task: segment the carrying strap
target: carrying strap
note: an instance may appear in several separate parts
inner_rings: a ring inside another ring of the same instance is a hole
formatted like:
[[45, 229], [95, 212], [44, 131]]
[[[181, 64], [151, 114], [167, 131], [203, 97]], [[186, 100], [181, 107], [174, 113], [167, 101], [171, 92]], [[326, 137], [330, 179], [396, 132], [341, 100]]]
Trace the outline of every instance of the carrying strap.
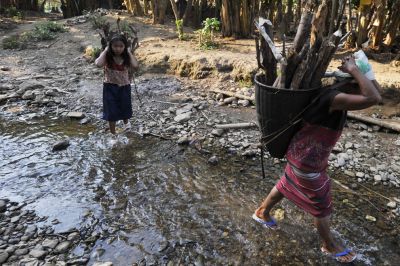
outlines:
[[[266, 146], [272, 142], [288, 130], [302, 121], [302, 117], [305, 112], [314, 104], [318, 101], [320, 97], [324, 94], [327, 89], [331, 89], [330, 90], [339, 88], [346, 84], [350, 82], [349, 80], [344, 80], [329, 86], [321, 88], [321, 92], [315, 97], [313, 99], [304, 109], [284, 126], [281, 128], [266, 136], [261, 136], [260, 142], [261, 142], [260, 150], [261, 152], [261, 161], [262, 175], [264, 179], [265, 177], [264, 160], [264, 146]], [[264, 139], [269, 139], [267, 141]]]

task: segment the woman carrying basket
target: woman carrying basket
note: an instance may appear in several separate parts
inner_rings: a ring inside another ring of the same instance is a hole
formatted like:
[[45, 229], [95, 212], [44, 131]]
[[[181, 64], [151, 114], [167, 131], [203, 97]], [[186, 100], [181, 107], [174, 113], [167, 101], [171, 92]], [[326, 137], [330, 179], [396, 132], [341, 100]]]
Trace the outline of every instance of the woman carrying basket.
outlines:
[[270, 215], [271, 209], [284, 197], [291, 201], [314, 217], [314, 223], [322, 239], [322, 252], [330, 255], [340, 262], [348, 263], [356, 259], [356, 254], [335, 241], [330, 230], [330, 217], [332, 213], [331, 182], [326, 172], [328, 165], [328, 158], [342, 132], [345, 123], [348, 110], [359, 110], [367, 108], [380, 102], [381, 98], [378, 90], [379, 86], [375, 79], [369, 64], [365, 76], [353, 57], [346, 57], [342, 62], [340, 70], [351, 75], [356, 82], [357, 93], [346, 93], [332, 89], [327, 89], [310, 109], [304, 114], [302, 127], [293, 137], [286, 153], [287, 163], [284, 174], [253, 215], [253, 219], [262, 224], [267, 228], [276, 229], [277, 225], [275, 221]]

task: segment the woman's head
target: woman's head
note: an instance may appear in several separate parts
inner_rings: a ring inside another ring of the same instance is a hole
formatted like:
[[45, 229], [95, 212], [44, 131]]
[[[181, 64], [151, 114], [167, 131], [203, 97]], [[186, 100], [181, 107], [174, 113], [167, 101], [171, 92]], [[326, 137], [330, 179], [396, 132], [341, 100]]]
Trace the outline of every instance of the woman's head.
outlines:
[[130, 59], [127, 48], [128, 48], [128, 44], [127, 40], [124, 35], [118, 34], [113, 36], [109, 43], [109, 48], [106, 59], [107, 59], [107, 64], [111, 66], [114, 62], [114, 56], [121, 56], [123, 59], [123, 63], [126, 67], [130, 65]]

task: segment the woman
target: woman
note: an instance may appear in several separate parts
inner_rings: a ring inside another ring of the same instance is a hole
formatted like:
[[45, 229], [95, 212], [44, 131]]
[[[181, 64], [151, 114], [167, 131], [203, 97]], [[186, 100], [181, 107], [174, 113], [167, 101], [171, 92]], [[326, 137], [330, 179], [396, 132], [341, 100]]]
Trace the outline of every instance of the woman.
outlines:
[[340, 262], [347, 263], [352, 261], [356, 258], [356, 254], [335, 241], [332, 235], [329, 224], [332, 211], [331, 190], [331, 183], [326, 171], [329, 155], [341, 135], [346, 118], [347, 110], [358, 110], [367, 108], [380, 102], [381, 98], [378, 90], [379, 86], [375, 80], [371, 81], [367, 77], [374, 79], [372, 69], [365, 76], [357, 66], [354, 57], [347, 57], [342, 62], [341, 71], [351, 74], [357, 83], [359, 92], [355, 94], [346, 93], [331, 89], [327, 89], [310, 109], [304, 115], [302, 128], [296, 134], [291, 141], [286, 154], [288, 163], [285, 169], [285, 173], [271, 191], [267, 197], [253, 215], [253, 219], [269, 228], [275, 229], [278, 225], [270, 215], [270, 211], [284, 196], [299, 207], [314, 216], [314, 222], [323, 241], [321, 250], [325, 253], [332, 255]]

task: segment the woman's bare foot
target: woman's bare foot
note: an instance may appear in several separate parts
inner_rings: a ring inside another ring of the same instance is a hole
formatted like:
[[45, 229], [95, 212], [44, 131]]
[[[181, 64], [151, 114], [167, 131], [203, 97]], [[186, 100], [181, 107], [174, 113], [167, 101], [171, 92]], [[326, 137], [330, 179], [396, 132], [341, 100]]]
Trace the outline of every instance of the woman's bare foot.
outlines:
[[342, 263], [349, 263], [353, 261], [356, 257], [356, 253], [353, 251], [347, 249], [342, 246], [335, 243], [329, 243], [331, 244], [324, 243], [322, 247], [321, 248], [322, 252], [334, 256], [336, 260]]

